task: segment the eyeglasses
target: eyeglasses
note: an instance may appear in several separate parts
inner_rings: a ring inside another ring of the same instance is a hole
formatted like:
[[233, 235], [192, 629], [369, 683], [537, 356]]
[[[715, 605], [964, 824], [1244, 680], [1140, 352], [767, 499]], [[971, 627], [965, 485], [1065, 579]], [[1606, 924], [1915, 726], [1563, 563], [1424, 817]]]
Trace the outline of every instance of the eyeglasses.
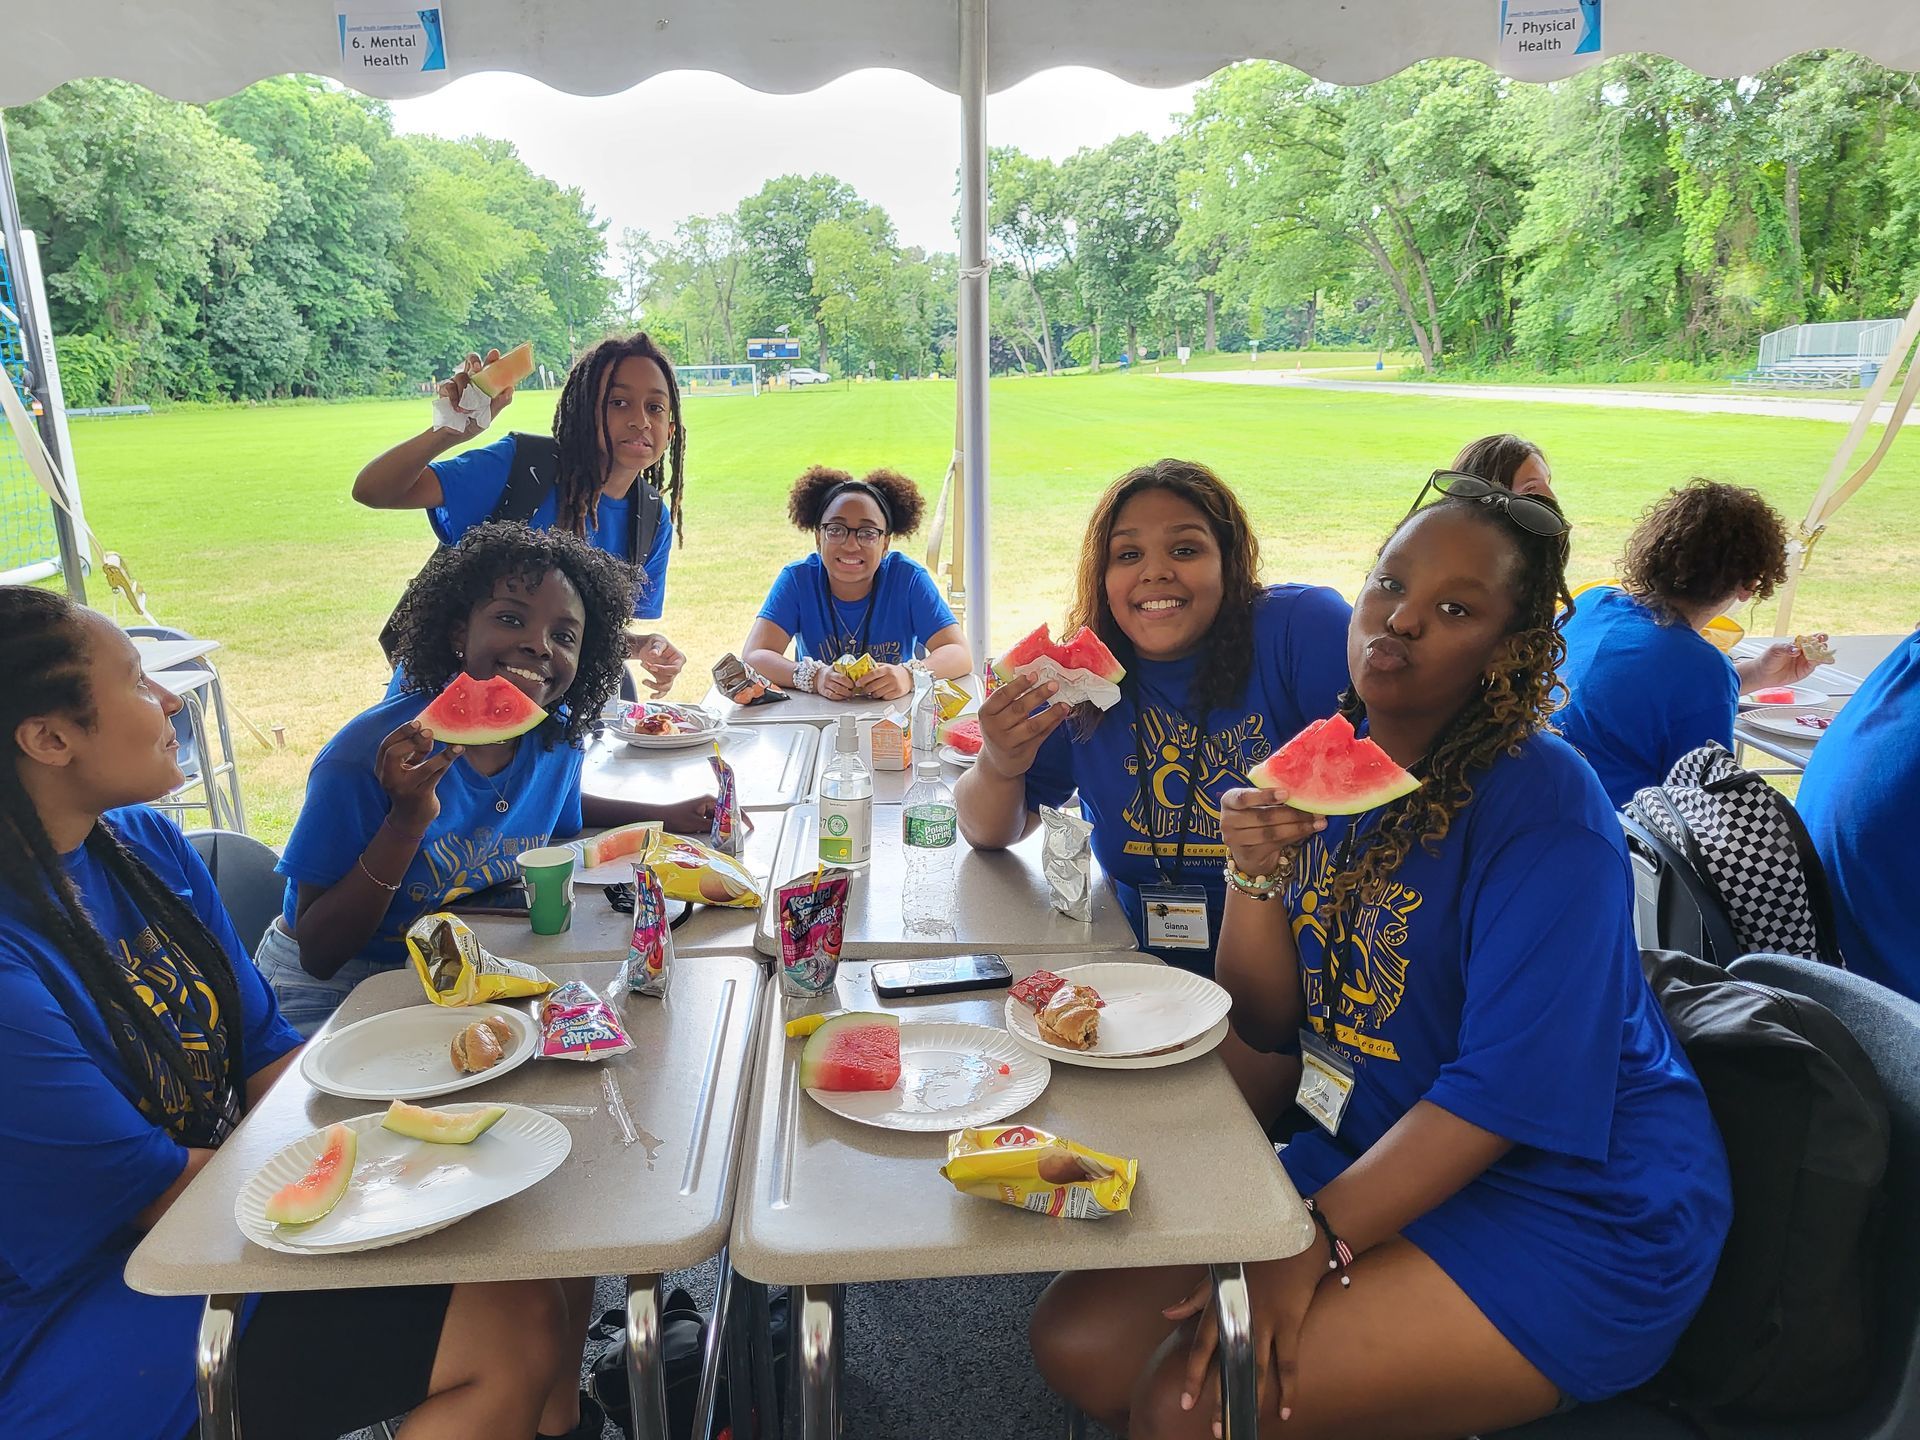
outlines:
[[1430, 489], [1450, 498], [1477, 501], [1501, 510], [1518, 526], [1536, 535], [1551, 538], [1567, 534], [1571, 523], [1552, 505], [1536, 497], [1516, 494], [1481, 477], [1458, 471], [1443, 469], [1431, 473], [1408, 512], [1411, 516], [1419, 507]]
[[884, 530], [871, 526], [851, 528], [838, 521], [830, 521], [819, 526], [819, 532], [824, 539], [833, 543], [843, 543], [851, 536], [860, 546], [870, 548], [877, 545], [887, 535]]

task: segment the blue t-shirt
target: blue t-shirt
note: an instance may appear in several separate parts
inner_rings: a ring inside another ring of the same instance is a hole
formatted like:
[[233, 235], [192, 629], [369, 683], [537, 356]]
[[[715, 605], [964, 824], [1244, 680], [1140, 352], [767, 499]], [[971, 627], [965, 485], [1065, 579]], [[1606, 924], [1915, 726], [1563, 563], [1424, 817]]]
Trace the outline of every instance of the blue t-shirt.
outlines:
[[[1170, 662], [1136, 661], [1122, 687], [1123, 697], [1082, 741], [1064, 724], [1046, 738], [1025, 778], [1027, 806], [1060, 806], [1078, 789], [1083, 815], [1094, 825], [1092, 845], [1143, 947], [1146, 935], [1139, 887], [1160, 882], [1202, 886], [1207, 893], [1210, 941], [1217, 942], [1225, 900], [1224, 847], [1220, 838], [1219, 803], [1224, 791], [1245, 786], [1250, 770], [1312, 721], [1332, 715], [1349, 680], [1345, 649], [1351, 607], [1331, 589], [1292, 584], [1271, 586], [1255, 597], [1251, 670], [1240, 702], [1209, 713], [1203, 740], [1197, 735], [1190, 699], [1200, 656]], [[1157, 950], [1167, 962], [1211, 974], [1214, 954], [1207, 950]], [[1145, 795], [1137, 773], [1143, 748], [1152, 771]], [[1193, 795], [1190, 783], [1197, 741], [1200, 789]], [[1182, 862], [1182, 813], [1188, 813]]]
[[[108, 1026], [117, 1022], [102, 1014], [22, 897], [0, 884], [0, 1090], [8, 1099], [0, 1114], [0, 1382], [7, 1435], [36, 1439], [106, 1435], [139, 1440], [179, 1440], [195, 1422], [194, 1353], [202, 1303], [198, 1297], [152, 1298], [128, 1289], [121, 1274], [140, 1237], [132, 1220], [179, 1177], [187, 1152], [168, 1126], [183, 1113], [172, 1097], [158, 1116], [144, 1108]], [[239, 986], [245, 1064], [251, 1075], [300, 1044], [235, 933], [209, 873], [172, 821], [143, 806], [109, 812], [102, 822], [200, 917], [227, 953]], [[111, 949], [166, 1006], [165, 1018], [181, 1035], [190, 1057], [206, 1057], [208, 1082], [225, 1063], [226, 1039], [180, 1002], [189, 989], [207, 997], [197, 973], [84, 848], [62, 858], [92, 921]], [[179, 1083], [156, 1055], [145, 1060], [167, 1093]]]
[[[427, 511], [434, 534], [445, 544], [454, 545], [469, 530], [486, 521], [505, 491], [515, 449], [515, 437], [510, 433], [490, 443], [430, 463], [443, 490], [443, 503]], [[662, 614], [673, 533], [670, 516], [663, 510], [650, 552], [644, 558], [632, 555], [633, 503], [642, 480], [628, 495], [617, 500], [602, 496], [586, 537], [592, 545], [642, 569], [644, 576], [636, 591], [634, 617], [657, 620]], [[557, 521], [557, 487], [547, 494], [528, 522], [533, 529], [551, 529]]]
[[1332, 875], [1346, 845], [1361, 853], [1383, 812], [1330, 823], [1300, 849], [1297, 877], [1286, 893], [1310, 1021], [1326, 1039], [1325, 971], [1329, 948], [1339, 969], [1331, 1044], [1355, 1066], [1356, 1082], [1337, 1137], [1311, 1126], [1283, 1151], [1283, 1162], [1303, 1195], [1333, 1181], [1422, 1099], [1515, 1144], [1490, 1170], [1404, 1229], [1524, 1356], [1565, 1393], [1586, 1402], [1639, 1385], [1661, 1366], [1708, 1289], [1732, 1211], [1725, 1155], [1703, 1093], [1642, 976], [1632, 920], [1633, 886], [1620, 826], [1589, 767], [1560, 738], [1542, 733], [1472, 777], [1472, 796], [1436, 849], [1414, 844], [1375, 904], [1350, 901], [1351, 923], [1328, 917]]
[[1731, 750], [1739, 681], [1730, 660], [1684, 622], [1664, 623], [1655, 611], [1620, 588], [1602, 587], [1581, 595], [1563, 632], [1568, 653], [1560, 673], [1570, 698], [1553, 723], [1589, 761], [1613, 804], [1621, 808], [1639, 789], [1664, 783], [1673, 764], [1685, 754], [1713, 740]]
[[1849, 968], [1920, 1000], [1920, 949], [1916, 945], [1904, 858], [1911, 849], [1914, 817], [1920, 810], [1920, 633], [1898, 646], [1869, 676], [1818, 741], [1806, 767], [1796, 802], [1820, 857], [1833, 898], [1841, 952]]
[[939, 631], [958, 622], [924, 565], [897, 551], [888, 551], [876, 570], [874, 587], [866, 600], [847, 602], [831, 597], [821, 559], [817, 553], [785, 566], [777, 576], [758, 614], [795, 637], [795, 659], [810, 658], [829, 663], [847, 654], [869, 653], [880, 664], [904, 664]]
[[[521, 738], [509, 766], [491, 777], [479, 775], [463, 757], [453, 762], [436, 786], [440, 808], [362, 958], [397, 965], [407, 960], [403, 936], [413, 921], [452, 900], [515, 878], [517, 855], [580, 831], [583, 750], [562, 740], [548, 749], [543, 728]], [[350, 872], [388, 814], [391, 802], [378, 780], [374, 764], [383, 738], [427, 709], [433, 695], [409, 693], [387, 698], [354, 718], [324, 746], [313, 763], [302, 808], [277, 869], [289, 879], [282, 918], [290, 931], [295, 925], [299, 883], [329, 888]], [[503, 814], [496, 807], [503, 797], [510, 808]]]

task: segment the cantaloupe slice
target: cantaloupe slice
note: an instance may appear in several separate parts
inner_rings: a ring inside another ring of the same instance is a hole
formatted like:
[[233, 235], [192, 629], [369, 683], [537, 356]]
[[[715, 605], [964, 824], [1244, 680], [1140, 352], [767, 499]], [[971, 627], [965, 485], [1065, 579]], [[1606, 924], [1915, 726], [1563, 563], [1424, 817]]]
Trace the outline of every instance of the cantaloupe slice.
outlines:
[[439, 1144], [469, 1144], [497, 1123], [507, 1112], [503, 1105], [485, 1105], [462, 1111], [439, 1111], [396, 1100], [391, 1103], [389, 1111], [382, 1121], [382, 1128], [406, 1137]]
[[515, 347], [470, 375], [470, 384], [490, 398], [495, 398], [503, 391], [522, 382], [534, 372], [534, 361], [530, 341]]

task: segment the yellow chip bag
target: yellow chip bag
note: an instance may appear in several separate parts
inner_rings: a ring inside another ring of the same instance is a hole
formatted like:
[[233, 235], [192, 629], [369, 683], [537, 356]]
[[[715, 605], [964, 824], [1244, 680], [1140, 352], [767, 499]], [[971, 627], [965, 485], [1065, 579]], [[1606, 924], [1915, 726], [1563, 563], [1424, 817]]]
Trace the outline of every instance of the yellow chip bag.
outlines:
[[960, 714], [970, 702], [970, 697], [965, 689], [949, 679], [935, 680], [932, 690], [933, 702], [940, 721], [949, 720]]
[[431, 913], [416, 921], [406, 933], [405, 943], [414, 968], [430, 1001], [441, 1006], [460, 1007], [546, 993], [555, 988], [555, 983], [535, 967], [499, 957], [484, 949], [465, 922], [451, 913]]
[[1096, 1152], [1071, 1141], [1023, 1126], [959, 1130], [948, 1137], [948, 1159], [941, 1172], [961, 1192], [1055, 1217], [1095, 1219], [1126, 1211], [1137, 1180], [1138, 1161]]
[[877, 663], [869, 653], [863, 653], [857, 658], [844, 655], [835, 661], [830, 668], [856, 684], [863, 680], [877, 668]]
[[755, 880], [739, 860], [689, 838], [664, 833], [653, 840], [642, 858], [659, 882], [666, 898], [694, 903], [758, 909], [763, 898]]

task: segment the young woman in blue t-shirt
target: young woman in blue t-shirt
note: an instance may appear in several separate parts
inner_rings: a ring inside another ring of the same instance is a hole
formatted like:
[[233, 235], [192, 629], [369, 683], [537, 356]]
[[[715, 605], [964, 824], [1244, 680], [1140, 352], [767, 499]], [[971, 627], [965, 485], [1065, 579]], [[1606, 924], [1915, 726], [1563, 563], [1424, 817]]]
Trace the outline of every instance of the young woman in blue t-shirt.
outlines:
[[[914, 482], [892, 470], [874, 470], [861, 480], [846, 472], [816, 465], [803, 473], [789, 490], [788, 514], [795, 527], [815, 538], [815, 553], [782, 568], [742, 646], [746, 662], [780, 685], [835, 700], [904, 698], [912, 694], [915, 668], [941, 679], [968, 674], [972, 659], [964, 633], [925, 567], [890, 546], [892, 539], [916, 532], [925, 504]], [[876, 668], [856, 683], [831, 668], [835, 660], [865, 654], [877, 661]]]
[[[1656, 1373], [1706, 1293], [1731, 1215], [1726, 1159], [1703, 1094], [1642, 977], [1633, 929], [1631, 871], [1617, 822], [1589, 768], [1550, 731], [1567, 541], [1551, 503], [1495, 490], [1419, 508], [1384, 545], [1355, 607], [1347, 647], [1352, 683], [1342, 708], [1422, 784], [1412, 794], [1355, 817], [1325, 820], [1290, 809], [1281, 793], [1239, 788], [1224, 799], [1232, 887], [1217, 961], [1237, 1032], [1259, 1049], [1303, 1048], [1302, 1130], [1280, 1154], [1295, 1186], [1314, 1206], [1315, 1236], [1299, 1255], [1248, 1266], [1261, 1423], [1309, 1440], [1367, 1434], [1440, 1440], [1491, 1432], [1635, 1387]], [[1032, 1342], [1053, 1386], [1124, 1434], [1200, 1439], [1219, 1415], [1210, 1373], [1216, 1340], [1204, 1271], [1170, 1269], [1061, 1276], [1037, 1308]]]
[[[44, 590], [0, 587], [0, 734], [0, 1089], [8, 1098], [0, 1145], [0, 1406], [6, 1434], [29, 1440], [104, 1434], [123, 1440], [180, 1440], [196, 1427], [195, 1352], [202, 1300], [137, 1294], [121, 1278], [129, 1255], [292, 1061], [299, 1045], [236, 935], [207, 870], [173, 822], [147, 807], [181, 782], [172, 720], [181, 702], [145, 677], [135, 645], [105, 618]], [[577, 1350], [564, 1357], [564, 1298], [551, 1281], [264, 1295], [250, 1310], [237, 1355], [239, 1421], [249, 1436], [335, 1436], [410, 1410], [407, 1438], [566, 1435], [578, 1421]]]
[[[604, 340], [579, 357], [569, 372], [555, 409], [552, 426], [553, 476], [544, 476], [545, 456], [535, 472], [553, 483], [528, 523], [568, 531], [630, 564], [643, 574], [630, 609], [635, 619], [658, 620], [663, 612], [667, 570], [676, 534], [684, 539], [681, 510], [686, 433], [673, 361], [646, 332]], [[450, 546], [492, 514], [507, 485], [520, 439], [514, 433], [446, 457], [466, 436], [432, 426], [375, 457], [356, 476], [352, 493], [357, 502], [376, 509], [425, 509], [438, 541]], [[665, 694], [686, 662], [683, 654], [659, 633], [628, 634], [628, 657], [641, 665], [655, 694]], [[656, 503], [666, 506], [646, 554], [634, 553], [635, 506]], [[472, 353], [438, 392], [457, 403], [469, 387], [471, 374], [499, 355], [491, 350], [485, 359]], [[510, 386], [491, 399], [488, 419], [496, 418], [514, 397]]]
[[[631, 602], [631, 574], [616, 559], [563, 531], [495, 521], [470, 531], [458, 545], [437, 552], [409, 588], [397, 612], [398, 656], [409, 687], [356, 716], [323, 748], [312, 766], [305, 801], [278, 868], [289, 879], [284, 913], [263, 938], [257, 959], [294, 1028], [310, 1036], [361, 979], [407, 961], [403, 936], [413, 921], [455, 899], [516, 878], [516, 855], [583, 828], [658, 819], [674, 832], [698, 832], [710, 824], [711, 796], [654, 806], [581, 794], [584, 743], [604, 704], [616, 691], [625, 653], [620, 631]], [[517, 739], [478, 747], [441, 746], [416, 719], [439, 691], [461, 671], [480, 681], [503, 676], [550, 714], [539, 728]]]

